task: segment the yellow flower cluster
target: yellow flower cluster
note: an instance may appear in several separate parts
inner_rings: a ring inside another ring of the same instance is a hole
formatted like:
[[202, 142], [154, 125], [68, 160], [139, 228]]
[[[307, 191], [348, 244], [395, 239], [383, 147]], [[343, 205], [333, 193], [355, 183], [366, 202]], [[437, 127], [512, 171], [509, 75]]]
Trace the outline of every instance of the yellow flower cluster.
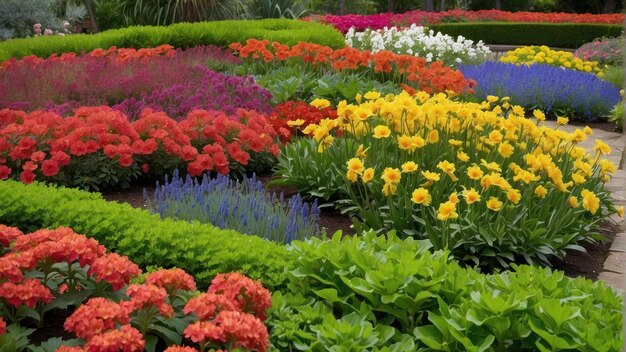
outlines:
[[333, 144], [333, 132], [341, 131], [343, 138], [353, 138], [361, 143], [355, 157], [347, 162], [346, 178], [353, 183], [361, 182], [387, 196], [405, 197], [410, 194], [410, 202], [422, 206], [434, 206], [440, 221], [452, 220], [473, 207], [480, 213], [509, 211], [519, 207], [535, 207], [540, 202], [545, 202], [543, 206], [565, 208], [575, 212], [580, 206], [589, 213], [596, 214], [601, 205], [600, 199], [592, 190], [598, 190], [598, 180], [607, 181], [617, 168], [612, 162], [602, 156], [610, 153], [610, 146], [597, 139], [593, 152], [589, 153], [578, 145], [592, 133], [591, 128], [577, 129], [571, 133], [546, 127], [540, 123], [546, 118], [537, 110], [532, 118], [526, 118], [522, 107], [510, 105], [507, 99], [493, 98], [481, 103], [457, 102], [443, 94], [431, 95], [421, 92], [413, 96], [406, 92], [396, 95], [367, 94], [360, 104], [352, 104], [342, 101], [338, 106], [338, 118], [310, 125], [303, 132], [312, 136], [322, 147], [321, 152]]
[[506, 63], [523, 64], [532, 64], [536, 63], [545, 64], [558, 67], [562, 67], [579, 71], [594, 73], [603, 78], [602, 68], [598, 62], [594, 61], [585, 61], [576, 57], [570, 52], [553, 50], [546, 46], [525, 46], [508, 52], [500, 58], [500, 62]]

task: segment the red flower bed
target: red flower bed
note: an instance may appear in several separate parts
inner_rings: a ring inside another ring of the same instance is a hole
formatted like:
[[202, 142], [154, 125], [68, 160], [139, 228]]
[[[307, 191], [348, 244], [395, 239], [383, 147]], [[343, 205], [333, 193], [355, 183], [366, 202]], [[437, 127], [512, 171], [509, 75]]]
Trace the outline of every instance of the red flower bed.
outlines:
[[[266, 318], [266, 311], [271, 305], [271, 293], [260, 284], [238, 273], [220, 274], [214, 278], [208, 291], [193, 298], [196, 286], [193, 278], [181, 269], [161, 270], [148, 274], [143, 284], [128, 284], [142, 272], [138, 266], [125, 257], [110, 253], [93, 239], [77, 234], [69, 228], [43, 229], [26, 235], [16, 228], [0, 225], [0, 327], [0, 335], [24, 334], [18, 330], [7, 328], [7, 323], [18, 325], [29, 324], [31, 318], [43, 325], [44, 313], [54, 308], [78, 307], [64, 322], [64, 329], [83, 340], [79, 346], [62, 346], [56, 351], [103, 351], [143, 351], [147, 343], [168, 345], [168, 351], [197, 351], [196, 347], [180, 346], [184, 343], [199, 346], [201, 350], [238, 347], [251, 351], [266, 351], [269, 346], [269, 334], [263, 322]], [[173, 327], [181, 327], [181, 334]], [[6, 336], [0, 336], [0, 344], [3, 340]]]
[[191, 176], [198, 176], [205, 172], [215, 171], [226, 174], [234, 170], [252, 169], [258, 171], [271, 166], [272, 158], [278, 155], [278, 134], [265, 116], [256, 112], [239, 109], [237, 115], [229, 116], [222, 112], [199, 110], [193, 111], [180, 121], [169, 118], [165, 113], [145, 109], [138, 120], [130, 123], [125, 115], [108, 107], [84, 107], [76, 110], [73, 116], [64, 118], [52, 112], [36, 111], [29, 114], [8, 109], [0, 110], [0, 179], [18, 178], [27, 184], [36, 179], [50, 181], [66, 185], [97, 189], [101, 187], [126, 186], [142, 173], [152, 176], [161, 176], [176, 169], [185, 167]]
[[309, 17], [305, 20], [316, 20], [332, 25], [344, 34], [353, 26], [358, 32], [368, 28], [376, 30], [384, 27], [401, 26], [409, 26], [414, 23], [424, 25], [446, 22], [486, 22], [490, 21], [511, 22], [568, 23], [597, 23], [624, 24], [625, 14], [603, 14], [599, 15], [591, 14], [555, 13], [521, 12], [511, 12], [495, 10], [465, 11], [461, 10], [449, 10], [451, 11], [439, 12], [411, 11], [403, 14], [395, 14], [389, 13], [370, 15], [347, 15], [341, 16], [329, 15]]
[[470, 84], [459, 71], [443, 65], [441, 61], [427, 64], [425, 59], [407, 55], [400, 55], [387, 51], [373, 53], [349, 47], [335, 49], [317, 44], [301, 42], [291, 47], [275, 42], [271, 43], [267, 40], [248, 39], [245, 45], [240, 43], [234, 43], [229, 46], [245, 61], [247, 57], [250, 61], [262, 59], [267, 63], [277, 61], [295, 60], [317, 68], [324, 67], [338, 71], [349, 70], [372, 70], [374, 74], [393, 76], [396, 81], [402, 83], [409, 83], [428, 93], [451, 91], [455, 93], [460, 93], [468, 90]]

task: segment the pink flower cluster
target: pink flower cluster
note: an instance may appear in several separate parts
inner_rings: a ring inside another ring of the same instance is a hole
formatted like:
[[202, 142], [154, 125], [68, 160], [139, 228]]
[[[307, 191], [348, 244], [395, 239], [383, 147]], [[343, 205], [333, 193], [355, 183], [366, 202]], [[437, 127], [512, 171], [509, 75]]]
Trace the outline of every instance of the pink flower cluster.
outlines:
[[310, 20], [317, 20], [332, 25], [344, 34], [353, 26], [358, 32], [367, 29], [381, 29], [385, 27], [400, 26], [409, 26], [413, 24], [426, 25], [447, 22], [485, 22], [489, 21], [510, 22], [564, 23], [599, 23], [622, 24], [625, 18], [624, 14], [604, 14], [600, 15], [590, 14], [555, 13], [523, 12], [513, 12], [493, 10], [467, 11], [459, 10], [451, 10], [440, 12], [411, 11], [403, 14], [386, 13], [371, 15], [346, 15], [342, 16], [328, 15], [306, 18]]

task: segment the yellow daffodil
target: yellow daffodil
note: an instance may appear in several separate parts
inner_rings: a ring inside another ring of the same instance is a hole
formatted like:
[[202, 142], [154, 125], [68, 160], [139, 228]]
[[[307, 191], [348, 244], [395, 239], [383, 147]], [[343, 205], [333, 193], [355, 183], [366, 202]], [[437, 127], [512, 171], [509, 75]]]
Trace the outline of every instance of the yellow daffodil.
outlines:
[[595, 141], [595, 145], [593, 148], [593, 150], [595, 150], [602, 155], [607, 155], [611, 153], [611, 149], [609, 145], [607, 145], [604, 141], [597, 139]]
[[319, 108], [325, 108], [330, 107], [330, 102], [326, 99], [315, 98], [310, 104], [311, 106]]
[[416, 189], [413, 191], [411, 199], [414, 203], [423, 205], [428, 206], [430, 205], [431, 197], [428, 190], [420, 187], [421, 188]]
[[383, 174], [381, 177], [386, 183], [397, 184], [400, 182], [401, 178], [401, 172], [399, 169], [395, 168], [388, 167], [384, 169]]
[[617, 213], [620, 218], [624, 218], [624, 206], [620, 206], [617, 210]]
[[427, 171], [423, 171], [421, 172], [422, 176], [426, 179], [426, 182], [421, 186], [429, 186], [436, 182], [440, 180], [440, 174], [438, 173]]
[[306, 122], [302, 119], [295, 119], [297, 120], [292, 120], [287, 122], [287, 125], [291, 127], [298, 127], [304, 124]]
[[507, 199], [513, 203], [514, 204], [518, 204], [521, 199], [521, 194], [519, 190], [515, 189], [509, 189], [507, 193]]
[[534, 192], [535, 194], [538, 198], [545, 198], [546, 194], [547, 196], [548, 191], [544, 186], [540, 185], [536, 187]]
[[465, 162], [469, 161], [470, 158], [469, 157], [466, 153], [460, 150], [457, 153], [457, 157], [460, 161]]
[[490, 197], [486, 204], [488, 209], [492, 210], [497, 212], [497, 211], [501, 210], [503, 204], [504, 203], [500, 201], [495, 197]]
[[362, 176], [362, 182], [365, 184], [369, 182], [373, 179], [374, 175], [374, 169], [372, 168], [368, 168], [364, 170]]
[[480, 201], [481, 198], [479, 194], [474, 188], [470, 188], [469, 190], [464, 190], [463, 192], [463, 196], [465, 200], [468, 205]]
[[390, 137], [391, 131], [389, 127], [385, 125], [379, 125], [374, 128], [374, 132], [373, 137], [378, 139]]
[[577, 208], [579, 204], [578, 205], [578, 201], [577, 197], [573, 196], [572, 195], [569, 199], [569, 206], [572, 208]]
[[584, 188], [582, 192], [581, 190], [582, 201], [582, 205], [584, 209], [588, 211], [592, 214], [595, 214], [598, 210], [600, 206], [600, 201], [598, 197], [592, 192]]
[[482, 178], [483, 176], [483, 172], [479, 166], [475, 165], [470, 167], [467, 169], [467, 174], [470, 179], [474, 180], [478, 180]]
[[405, 172], [409, 173], [414, 172], [418, 170], [418, 166], [415, 162], [411, 161], [408, 161], [401, 165], [402, 170]]
[[442, 221], [446, 221], [450, 219], [454, 219], [458, 217], [458, 215], [456, 212], [456, 205], [449, 201], [444, 203], [440, 204], [437, 215], [437, 219]]
[[567, 125], [569, 121], [569, 119], [565, 117], [557, 117], [557, 125]]

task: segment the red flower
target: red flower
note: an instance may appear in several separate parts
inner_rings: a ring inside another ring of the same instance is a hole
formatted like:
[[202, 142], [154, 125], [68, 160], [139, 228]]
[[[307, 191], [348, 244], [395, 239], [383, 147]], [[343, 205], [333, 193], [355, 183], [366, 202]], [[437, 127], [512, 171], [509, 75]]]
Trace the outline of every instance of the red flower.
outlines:
[[223, 310], [237, 310], [241, 308], [240, 304], [236, 301], [226, 296], [210, 293], [204, 293], [196, 297], [190, 299], [185, 306], [183, 312], [186, 314], [194, 313], [200, 320], [207, 320], [215, 317], [216, 314]]
[[0, 244], [1, 244], [5, 247], [9, 247], [12, 242], [18, 238], [24, 235], [18, 228], [14, 227], [6, 226], [7, 225], [0, 224]]
[[115, 352], [119, 351], [128, 352], [142, 352], [144, 349], [145, 341], [141, 333], [137, 330], [129, 325], [124, 325], [118, 330], [112, 330], [99, 335], [94, 336], [89, 340], [85, 346], [85, 350], [89, 352]]
[[20, 283], [16, 284], [11, 282], [6, 282], [0, 285], [0, 297], [4, 299], [9, 304], [17, 307], [24, 305], [30, 308], [34, 308], [38, 302], [48, 303], [52, 301], [53, 296], [49, 289], [42, 284], [38, 279], [25, 279]]
[[169, 292], [174, 292], [180, 290], [196, 291], [196, 285], [193, 277], [181, 269], [176, 268], [167, 270], [165, 269], [160, 270], [150, 273], [146, 278], [146, 283], [155, 285], [164, 289]]
[[152, 284], [133, 284], [127, 288], [126, 293], [132, 300], [122, 303], [126, 307], [128, 307], [130, 311], [135, 311], [151, 306], [157, 307], [160, 313], [167, 318], [174, 316], [174, 312], [172, 307], [166, 303], [167, 293], [165, 289]]
[[58, 174], [59, 170], [59, 165], [56, 161], [52, 160], [45, 160], [42, 164], [42, 165], [41, 169], [43, 174], [48, 177], [52, 177]]
[[164, 352], [198, 352], [198, 350], [192, 347], [184, 346], [171, 346], [164, 350]]
[[8, 255], [0, 258], [0, 279], [5, 279], [11, 282], [16, 283], [22, 280], [23, 276], [20, 263], [16, 260], [14, 256]]
[[142, 172], [147, 174], [149, 172], [150, 168], [148, 164], [144, 163], [143, 165], [142, 163], [141, 169], [142, 167]]
[[94, 336], [115, 328], [117, 324], [127, 324], [130, 322], [129, 311], [124, 307], [104, 298], [99, 297], [97, 298], [92, 298], [84, 304], [78, 307], [71, 316], [66, 319], [64, 326], [65, 330], [73, 333], [78, 337], [82, 339], [89, 340]]
[[31, 171], [25, 170], [27, 171], [23, 171], [20, 175], [20, 180], [25, 184], [29, 184], [33, 182], [35, 178], [35, 174]]
[[[0, 317], [0, 335], [4, 335], [6, 332], [6, 326], [7, 326], [5, 321], [3, 320], [1, 316]], [[183, 352], [185, 351], [180, 351]]]
[[71, 162], [70, 156], [64, 152], [60, 151], [56, 152], [52, 152], [52, 157], [51, 159], [57, 162], [60, 168], [61, 167], [66, 166], [70, 164]]
[[200, 321], [191, 324], [185, 328], [184, 332], [184, 336], [194, 342], [199, 343], [205, 341], [226, 342], [225, 335], [223, 329], [216, 325], [210, 322]]
[[122, 154], [119, 159], [118, 162], [122, 167], [128, 167], [134, 163], [132, 162], [134, 162], [131, 154]]
[[30, 158], [31, 158], [32, 161], [36, 163], [41, 163], [45, 158], [45, 153], [41, 151], [37, 151], [33, 153], [32, 153]]
[[35, 171], [38, 167], [38, 165], [32, 161], [27, 161], [22, 167], [23, 170], [28, 171]]
[[130, 279], [139, 275], [141, 271], [137, 265], [124, 256], [114, 253], [99, 257], [91, 266], [89, 270], [89, 274], [94, 276], [99, 281], [104, 280], [111, 284], [114, 290], [119, 290], [130, 281]]
[[221, 341], [229, 341], [233, 347], [242, 347], [251, 350], [265, 352], [269, 347], [269, 335], [266, 327], [261, 320], [252, 315], [238, 311], [221, 311], [213, 322], [222, 330], [224, 335]]
[[0, 165], [0, 180], [6, 180], [11, 174], [12, 170], [8, 167], [4, 165]]
[[271, 308], [271, 295], [269, 291], [262, 286], [260, 282], [253, 280], [239, 273], [235, 273], [221, 274], [217, 275], [212, 281], [211, 285], [208, 290], [208, 293], [220, 294], [232, 300], [238, 302], [240, 309], [246, 312], [252, 313], [262, 320], [266, 320], [266, 309]]

